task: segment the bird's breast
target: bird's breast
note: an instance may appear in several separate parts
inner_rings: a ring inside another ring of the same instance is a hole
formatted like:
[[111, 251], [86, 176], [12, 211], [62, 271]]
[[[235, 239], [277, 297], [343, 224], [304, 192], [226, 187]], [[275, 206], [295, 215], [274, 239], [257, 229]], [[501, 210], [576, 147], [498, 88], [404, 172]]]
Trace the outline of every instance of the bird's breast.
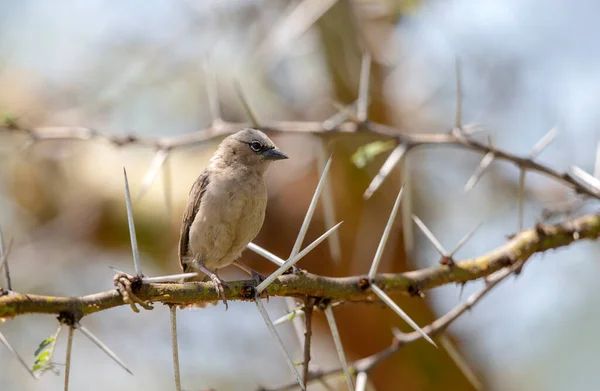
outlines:
[[265, 184], [262, 176], [258, 177], [247, 176], [245, 177], [228, 177], [212, 181], [204, 196], [190, 231], [190, 249], [194, 255], [199, 254], [202, 260], [209, 269], [220, 268], [228, 265], [238, 258], [249, 242], [255, 238], [263, 224], [267, 200], [267, 193]]

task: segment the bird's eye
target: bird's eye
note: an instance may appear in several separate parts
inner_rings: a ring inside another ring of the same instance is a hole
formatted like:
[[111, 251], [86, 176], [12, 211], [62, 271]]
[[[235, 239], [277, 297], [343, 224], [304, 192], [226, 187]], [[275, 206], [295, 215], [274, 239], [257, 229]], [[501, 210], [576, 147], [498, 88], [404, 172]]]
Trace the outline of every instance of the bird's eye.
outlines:
[[263, 147], [261, 143], [257, 141], [254, 141], [250, 143], [250, 145], [251, 149], [256, 152], [259, 152], [262, 148]]

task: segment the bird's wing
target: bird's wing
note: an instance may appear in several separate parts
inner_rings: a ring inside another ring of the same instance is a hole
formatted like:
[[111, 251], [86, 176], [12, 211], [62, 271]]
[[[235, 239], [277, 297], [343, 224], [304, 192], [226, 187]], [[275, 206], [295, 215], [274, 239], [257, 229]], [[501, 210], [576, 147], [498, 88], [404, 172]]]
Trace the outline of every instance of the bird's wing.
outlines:
[[209, 172], [206, 168], [195, 181], [190, 191], [184, 212], [180, 234], [179, 247], [179, 251], [178, 253], [180, 265], [185, 273], [186, 271], [186, 266], [183, 261], [183, 258], [187, 255], [189, 248], [189, 241], [190, 229], [201, 204], [203, 196], [206, 192], [209, 182]]

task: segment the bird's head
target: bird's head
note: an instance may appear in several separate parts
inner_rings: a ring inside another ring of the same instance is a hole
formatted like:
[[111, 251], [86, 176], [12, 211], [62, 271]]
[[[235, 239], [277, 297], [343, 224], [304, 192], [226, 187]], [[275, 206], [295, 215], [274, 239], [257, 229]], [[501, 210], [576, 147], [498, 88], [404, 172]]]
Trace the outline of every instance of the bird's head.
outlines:
[[277, 160], [288, 159], [287, 155], [277, 148], [273, 142], [269, 137], [259, 130], [251, 128], [246, 128], [225, 138], [219, 146], [217, 153], [226, 164], [239, 164], [262, 171], [266, 170], [270, 162]]

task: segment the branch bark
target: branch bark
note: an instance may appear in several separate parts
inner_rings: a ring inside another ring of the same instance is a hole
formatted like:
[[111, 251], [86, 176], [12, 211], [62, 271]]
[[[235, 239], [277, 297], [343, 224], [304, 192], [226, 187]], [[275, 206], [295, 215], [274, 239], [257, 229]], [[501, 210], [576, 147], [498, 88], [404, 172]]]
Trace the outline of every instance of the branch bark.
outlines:
[[[600, 214], [593, 214], [554, 225], [537, 225], [533, 228], [522, 231], [516, 235], [505, 244], [479, 257], [456, 262], [454, 266], [441, 265], [397, 274], [378, 274], [375, 279], [376, 284], [386, 292], [418, 296], [421, 292], [450, 283], [462, 283], [490, 275], [504, 267], [527, 261], [533, 254], [561, 247], [583, 239], [596, 239], [600, 234]], [[55, 314], [79, 319], [84, 316], [97, 312], [124, 305], [123, 299], [117, 289], [80, 297], [56, 297], [14, 293], [0, 297], [0, 317], [13, 317], [29, 313]], [[364, 302], [378, 302], [377, 296], [370, 290], [367, 275], [336, 278], [315, 275], [303, 271], [297, 274], [283, 275], [267, 288], [269, 296], [319, 297], [335, 301]], [[182, 305], [220, 300], [211, 283], [141, 283], [133, 287], [135, 293], [140, 299], [151, 302], [159, 302]], [[228, 282], [225, 292], [229, 300], [253, 300], [255, 281], [250, 280]]]

